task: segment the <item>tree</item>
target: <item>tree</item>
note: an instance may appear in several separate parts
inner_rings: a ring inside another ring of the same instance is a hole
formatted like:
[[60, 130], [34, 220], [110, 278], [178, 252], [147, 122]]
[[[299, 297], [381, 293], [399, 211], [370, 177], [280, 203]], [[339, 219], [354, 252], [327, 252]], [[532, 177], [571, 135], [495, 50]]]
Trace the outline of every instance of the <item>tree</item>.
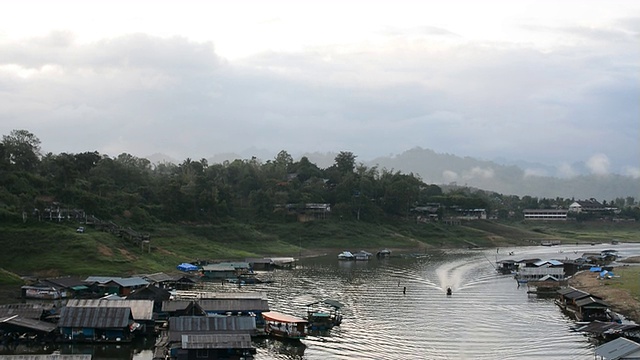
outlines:
[[12, 130], [9, 135], [3, 135], [2, 143], [3, 147], [2, 155], [3, 157], [3, 163], [7, 163], [11, 166], [15, 166], [18, 170], [31, 171], [35, 169], [38, 164], [41, 155], [40, 152], [40, 140], [33, 134], [26, 130]]
[[342, 151], [335, 157], [335, 165], [339, 171], [343, 175], [348, 174], [353, 172], [355, 168], [355, 162], [356, 156], [352, 152]]

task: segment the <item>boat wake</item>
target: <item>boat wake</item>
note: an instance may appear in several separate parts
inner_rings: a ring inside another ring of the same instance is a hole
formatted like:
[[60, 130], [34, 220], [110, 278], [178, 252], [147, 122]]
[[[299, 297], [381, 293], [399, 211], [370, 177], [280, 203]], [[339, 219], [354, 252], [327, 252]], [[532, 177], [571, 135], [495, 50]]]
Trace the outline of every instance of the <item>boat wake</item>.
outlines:
[[438, 288], [444, 292], [449, 288], [453, 291], [461, 290], [476, 283], [478, 279], [473, 279], [473, 270], [477, 268], [478, 266], [477, 262], [472, 262], [467, 259], [454, 262], [445, 263], [436, 268], [436, 274], [439, 284]]

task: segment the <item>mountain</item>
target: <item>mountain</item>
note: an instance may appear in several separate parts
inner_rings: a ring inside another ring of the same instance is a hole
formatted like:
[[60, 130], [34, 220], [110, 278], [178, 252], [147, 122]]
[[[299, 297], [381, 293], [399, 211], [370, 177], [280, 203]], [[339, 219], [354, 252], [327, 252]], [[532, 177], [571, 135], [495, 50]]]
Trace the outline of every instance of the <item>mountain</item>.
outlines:
[[[492, 161], [441, 153], [417, 147], [396, 155], [376, 158], [368, 161], [355, 160], [369, 167], [376, 166], [380, 169], [417, 174], [427, 184], [464, 186], [511, 195], [523, 196], [527, 195], [540, 198], [564, 198], [610, 200], [629, 197], [640, 199], [640, 182], [636, 178], [614, 174], [604, 175], [591, 175], [582, 163], [573, 164], [570, 171], [559, 169], [553, 166], [529, 162], [498, 159]], [[236, 153], [217, 154], [208, 158], [210, 164], [221, 163], [226, 160], [249, 159], [253, 156], [263, 162], [274, 159], [277, 154], [270, 155], [266, 150], [256, 149], [248, 149], [240, 154]], [[314, 152], [292, 157], [298, 161], [304, 155], [321, 169], [332, 166], [337, 153], [333, 152], [320, 153]], [[152, 162], [164, 161], [179, 163], [166, 155], [154, 154]], [[551, 176], [547, 174], [562, 174], [562, 176]]]
[[[429, 149], [423, 149], [418, 147], [392, 157], [380, 157], [366, 163], [367, 166], [375, 166], [405, 173], [413, 173], [418, 175], [428, 184], [455, 184], [461, 186], [467, 186], [510, 195], [556, 198], [556, 197], [582, 199], [594, 198], [609, 201], [617, 198], [640, 197], [640, 181], [631, 177], [613, 174], [607, 175], [580, 175], [568, 178], [542, 176], [514, 165], [502, 165], [492, 161], [480, 160], [469, 157], [460, 157], [449, 154], [441, 154]], [[540, 166], [551, 173], [556, 173], [552, 168]]]

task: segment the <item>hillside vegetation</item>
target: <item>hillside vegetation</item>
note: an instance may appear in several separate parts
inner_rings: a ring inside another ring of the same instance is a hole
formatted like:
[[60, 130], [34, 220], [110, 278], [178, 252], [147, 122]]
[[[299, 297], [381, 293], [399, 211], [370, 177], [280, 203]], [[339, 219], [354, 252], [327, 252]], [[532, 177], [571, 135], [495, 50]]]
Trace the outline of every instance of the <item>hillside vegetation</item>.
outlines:
[[[272, 160], [242, 159], [216, 164], [188, 159], [179, 164], [151, 164], [149, 160], [123, 153], [114, 158], [97, 152], [49, 154], [40, 154], [40, 139], [26, 130], [14, 130], [0, 141], [0, 261], [0, 266], [12, 274], [41, 276], [74, 275], [121, 275], [173, 271], [178, 263], [199, 259], [220, 260], [269, 255], [305, 256], [326, 252], [363, 249], [373, 252], [385, 247], [408, 251], [443, 248], [482, 247], [535, 244], [546, 239], [590, 242], [612, 240], [633, 241], [634, 231], [624, 230], [624, 224], [599, 222], [592, 226], [581, 217], [565, 224], [521, 224], [523, 209], [568, 208], [573, 198], [540, 199], [528, 196], [505, 195], [466, 188], [443, 189], [439, 186], [426, 183], [418, 176], [356, 163], [357, 156], [349, 152], [340, 152], [328, 168], [320, 168], [304, 156], [296, 162], [284, 149]], [[633, 196], [610, 201], [621, 210], [593, 217], [599, 219], [639, 220], [640, 210]], [[111, 224], [122, 234], [123, 229], [151, 235], [149, 246], [139, 238], [132, 240], [99, 230], [86, 223]], [[500, 221], [471, 221], [448, 226], [444, 222], [477, 211]], [[4, 283], [14, 281], [16, 276], [1, 274], [0, 279]], [[75, 228], [86, 225], [87, 232], [78, 233]]]
[[65, 275], [112, 275], [123, 276], [135, 274], [161, 272], [174, 272], [177, 264], [201, 259], [212, 260], [234, 260], [262, 256], [291, 256], [296, 257], [363, 249], [374, 252], [382, 248], [391, 248], [398, 252], [409, 252], [453, 248], [479, 247], [484, 248], [527, 245], [536, 245], [545, 240], [560, 240], [565, 243], [582, 242], [608, 242], [614, 238], [624, 242], [639, 241], [640, 227], [635, 224], [609, 227], [598, 224], [545, 224], [501, 223], [486, 221], [470, 221], [460, 225], [444, 225], [435, 223], [417, 224], [402, 222], [383, 224], [374, 224], [352, 221], [325, 220], [316, 222], [283, 224], [267, 223], [244, 224], [236, 222], [202, 225], [185, 225], [159, 224], [151, 233], [150, 249], [141, 247], [115, 235], [90, 228], [84, 233], [76, 233], [73, 224], [43, 223], [15, 224], [4, 227], [0, 243], [0, 262], [5, 271], [0, 274], [0, 283], [15, 283], [20, 276], [51, 277]]

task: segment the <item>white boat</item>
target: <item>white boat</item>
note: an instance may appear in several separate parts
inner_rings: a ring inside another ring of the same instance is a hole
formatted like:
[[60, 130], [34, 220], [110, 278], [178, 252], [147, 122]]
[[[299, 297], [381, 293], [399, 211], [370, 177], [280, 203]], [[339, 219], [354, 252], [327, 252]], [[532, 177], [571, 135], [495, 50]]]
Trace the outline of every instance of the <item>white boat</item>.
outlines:
[[341, 260], [355, 260], [355, 256], [350, 252], [348, 251], [344, 251], [338, 255], [338, 259]]
[[354, 254], [353, 255], [356, 261], [357, 260], [365, 260], [363, 261], [369, 260], [371, 259], [373, 254], [363, 250], [360, 251]]

